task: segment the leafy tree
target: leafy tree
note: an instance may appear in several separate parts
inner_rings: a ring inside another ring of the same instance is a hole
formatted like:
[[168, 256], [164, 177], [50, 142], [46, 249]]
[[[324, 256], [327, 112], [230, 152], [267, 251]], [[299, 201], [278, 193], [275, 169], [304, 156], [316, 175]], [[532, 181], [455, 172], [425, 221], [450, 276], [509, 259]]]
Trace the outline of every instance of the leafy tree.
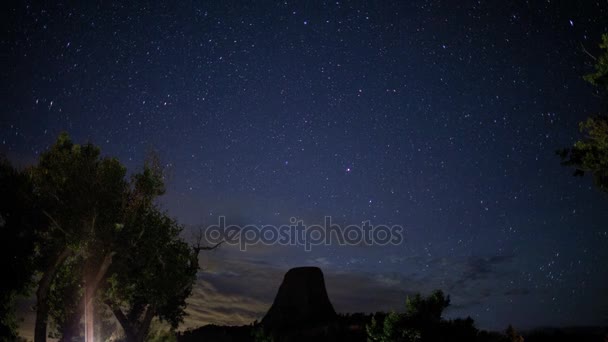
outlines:
[[156, 317], [169, 324], [172, 329], [176, 328], [185, 315], [186, 299], [190, 294], [199, 269], [198, 256], [201, 250], [211, 250], [217, 248], [220, 244], [210, 247], [202, 246], [202, 231], [199, 231], [197, 243], [191, 247], [180, 238], [183, 228], [153, 203], [153, 199], [164, 191], [163, 172], [157, 157], [153, 155], [148, 159], [142, 173], [134, 175], [132, 182], [134, 190], [130, 202], [129, 216], [118, 234], [120, 237], [116, 245], [117, 252], [101, 296], [103, 301], [111, 310], [123, 329], [128, 341], [143, 341], [148, 334], [152, 319]]
[[[104, 310], [96, 309], [95, 303], [106, 302], [130, 341], [143, 341], [147, 336], [152, 318], [157, 317], [175, 327], [183, 318], [186, 298], [190, 295], [198, 267], [198, 251], [211, 248], [199, 246], [191, 247], [179, 238], [182, 228], [156, 206], [155, 199], [164, 193], [163, 171], [157, 158], [148, 158], [142, 172], [134, 174], [128, 182], [124, 166], [117, 159], [101, 157], [99, 148], [91, 144], [77, 145], [64, 132], [49, 150], [42, 154], [38, 164], [29, 170], [34, 196], [46, 223], [37, 230], [38, 237], [36, 265], [41, 274], [37, 289], [35, 341], [46, 341], [49, 316], [53, 321], [62, 341], [70, 341], [81, 334], [81, 317], [97, 317]], [[91, 318], [85, 321], [86, 331], [94, 331]]]
[[562, 158], [562, 165], [571, 166], [575, 168], [574, 176], [583, 176], [586, 172], [591, 173], [595, 184], [601, 191], [608, 192], [608, 118], [604, 116], [598, 116], [587, 119], [579, 124], [580, 130], [586, 136], [581, 140], [577, 141], [572, 148], [562, 150], [559, 153]]
[[[201, 238], [195, 246], [189, 246], [180, 237], [183, 228], [155, 204], [155, 199], [164, 193], [164, 175], [158, 159], [153, 156], [146, 161], [142, 172], [133, 174], [129, 182], [124, 166], [117, 159], [101, 157], [99, 148], [91, 144], [78, 145], [73, 143], [68, 135], [63, 132], [52, 147], [41, 155], [38, 164], [22, 172], [16, 172], [5, 159], [0, 160], [0, 179], [4, 192], [0, 214], [1, 241], [12, 245], [2, 249], [6, 269], [17, 276], [3, 283], [1, 295], [2, 305], [1, 324], [2, 336], [16, 337], [13, 304], [15, 295], [26, 293], [35, 271], [39, 274], [36, 286], [36, 309], [35, 342], [47, 341], [49, 321], [55, 324], [56, 335], [63, 341], [71, 341], [81, 335], [81, 317], [100, 317], [110, 312], [116, 317], [129, 341], [142, 341], [147, 337], [152, 319], [156, 317], [175, 328], [183, 319], [186, 302], [196, 278], [199, 251], [217, 248], [201, 246]], [[85, 321], [86, 331], [94, 331], [91, 318]]]
[[368, 341], [381, 342], [415, 342], [421, 340], [421, 334], [419, 330], [411, 327], [408, 323], [404, 313], [391, 312], [385, 316], [383, 322], [381, 323], [373, 316], [371, 323], [366, 328], [368, 335]]
[[[133, 175], [122, 193], [121, 208], [116, 213], [115, 221], [104, 229], [100, 230], [94, 235], [87, 236], [83, 273], [73, 275], [79, 279], [82, 287], [86, 290], [81, 294], [81, 298], [76, 309], [72, 311], [72, 317], [62, 322], [65, 326], [62, 330], [62, 341], [69, 341], [80, 335], [80, 322], [83, 315], [94, 318], [85, 320], [86, 331], [96, 331], [93, 321], [99, 316], [95, 313], [105, 313], [105, 311], [97, 309], [98, 299], [98, 290], [106, 284], [110, 275], [108, 271], [119, 256], [133, 254], [137, 244], [125, 242], [132, 241], [135, 234], [137, 241], [142, 241], [142, 245], [153, 236], [145, 233], [148, 227], [142, 226], [142, 214], [154, 209], [154, 199], [164, 193], [164, 187], [162, 171], [157, 160], [150, 158], [145, 163], [143, 171]], [[137, 230], [136, 234], [132, 233]]]
[[[41, 155], [38, 165], [34, 166], [30, 171], [34, 194], [42, 212], [50, 224], [38, 228], [39, 237], [37, 266], [41, 274], [36, 293], [37, 298], [35, 332], [35, 342], [46, 341], [47, 335], [48, 318], [51, 308], [49, 299], [51, 288], [62, 268], [71, 258], [84, 257], [87, 266], [93, 260], [101, 260], [102, 265], [110, 264], [113, 252], [107, 245], [95, 243], [112, 235], [125, 207], [125, 194], [129, 188], [125, 179], [126, 169], [114, 158], [100, 158], [100, 150], [92, 144], [78, 145], [73, 143], [67, 134], [62, 133], [52, 147]], [[93, 274], [90, 278], [98, 281], [86, 285], [93, 293], [100, 279], [100, 274]], [[103, 258], [93, 258], [91, 251], [97, 254], [103, 254]], [[96, 270], [103, 272], [103, 267]]]
[[32, 284], [32, 279], [34, 272], [35, 228], [43, 219], [38, 213], [33, 197], [32, 187], [26, 172], [14, 169], [4, 157], [0, 156], [0, 188], [2, 192], [0, 199], [0, 266], [4, 273], [9, 275], [0, 282], [0, 340], [13, 341], [17, 339], [17, 319], [15, 315], [15, 299], [19, 296], [28, 294]]
[[392, 312], [387, 315], [381, 324], [374, 316], [370, 325], [366, 327], [368, 334], [368, 341], [388, 342], [389, 341], [411, 342], [418, 341], [433, 341], [437, 340], [437, 334], [441, 333], [441, 317], [443, 312], [449, 305], [450, 299], [444, 295], [441, 290], [437, 290], [427, 297], [423, 297], [419, 294], [407, 298], [406, 303], [406, 310], [404, 313]]
[[600, 88], [600, 91], [608, 91], [608, 33], [602, 34], [602, 41], [598, 46], [605, 51], [599, 58], [594, 58], [596, 61], [595, 67], [595, 71], [585, 76], [584, 79], [590, 83]]
[[[595, 184], [602, 192], [608, 192], [608, 115], [605, 108], [600, 113], [580, 123], [579, 128], [583, 137], [570, 148], [563, 149], [557, 152], [562, 159], [562, 165], [570, 166], [575, 168], [574, 176], [582, 176], [586, 173], [591, 173]], [[600, 47], [603, 51], [602, 55], [596, 59], [595, 72], [585, 76], [584, 79], [598, 88], [601, 97], [603, 96], [605, 102], [608, 94], [608, 34], [603, 34]]]
[[107, 237], [98, 243], [111, 246], [113, 258], [112, 262], [104, 272], [99, 294], [91, 293], [92, 301], [99, 300], [107, 306], [121, 326], [128, 341], [143, 341], [149, 334], [151, 323], [154, 317], [168, 323], [173, 330], [184, 319], [186, 299], [190, 294], [199, 268], [198, 255], [201, 250], [210, 250], [220, 246], [207, 247], [201, 246], [202, 232], [196, 245], [190, 246], [179, 237], [184, 228], [155, 205], [154, 199], [164, 193], [163, 170], [158, 159], [153, 154], [146, 161], [143, 172], [132, 175], [122, 223], [116, 225], [112, 237]]
[[104, 301], [111, 309], [124, 331], [128, 341], [143, 341], [147, 335], [153, 318], [157, 317], [174, 328], [182, 321], [186, 304], [185, 300], [190, 295], [198, 269], [198, 250], [192, 248], [178, 237], [183, 228], [156, 208], [151, 208], [124, 234], [125, 248], [129, 248], [129, 253], [118, 253], [110, 270], [106, 288], [103, 293]]
[[82, 256], [68, 258], [58, 271], [51, 285], [48, 300], [50, 310], [49, 314], [55, 329], [54, 337], [58, 338], [71, 339], [73, 331], [70, 322], [73, 317], [78, 314], [79, 305], [82, 299], [83, 293], [82, 279], [81, 275], [83, 272], [84, 265]]
[[441, 290], [435, 290], [428, 297], [424, 298], [419, 294], [417, 294], [412, 297], [408, 297], [406, 301], [406, 317], [415, 322], [426, 323], [436, 323], [440, 321], [442, 313], [449, 306], [450, 300], [448, 295], [447, 298]]

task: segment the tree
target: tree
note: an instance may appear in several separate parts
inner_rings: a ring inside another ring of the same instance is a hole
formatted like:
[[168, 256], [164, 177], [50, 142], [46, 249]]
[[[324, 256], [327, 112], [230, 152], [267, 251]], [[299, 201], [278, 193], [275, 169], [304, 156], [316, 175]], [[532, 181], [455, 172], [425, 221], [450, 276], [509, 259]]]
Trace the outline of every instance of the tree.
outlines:
[[147, 161], [143, 172], [133, 177], [133, 206], [129, 211], [129, 218], [121, 229], [116, 247], [117, 253], [100, 297], [111, 310], [123, 329], [128, 341], [143, 341], [149, 333], [152, 319], [156, 317], [170, 325], [171, 329], [175, 329], [185, 316], [186, 299], [190, 296], [199, 268], [198, 257], [201, 250], [212, 250], [222, 245], [202, 246], [203, 235], [201, 229], [196, 242], [192, 247], [179, 238], [184, 228], [154, 204], [152, 199], [163, 191], [163, 171], [157, 158], [153, 154]]
[[448, 295], [447, 298], [441, 290], [437, 290], [427, 297], [423, 297], [419, 294], [406, 298], [406, 310], [404, 313], [392, 312], [387, 315], [381, 323], [374, 317], [371, 324], [366, 327], [368, 334], [368, 341], [388, 342], [389, 341], [411, 342], [418, 341], [433, 341], [437, 340], [437, 335], [441, 333], [442, 313], [449, 305], [450, 300]]
[[[111, 263], [90, 263], [85, 269], [98, 270], [92, 273], [99, 275], [92, 284], [100, 284], [84, 296], [85, 308], [91, 308], [88, 317], [94, 316], [93, 308], [95, 303], [103, 303], [118, 321], [128, 341], [142, 341], [148, 337], [152, 320], [156, 318], [168, 323], [172, 329], [176, 328], [185, 315], [186, 299], [191, 293], [198, 269], [198, 255], [201, 250], [210, 250], [219, 246], [206, 247], [201, 245], [202, 231], [196, 244], [191, 247], [179, 237], [184, 228], [172, 219], [155, 204], [155, 199], [164, 193], [164, 174], [159, 159], [152, 153], [146, 160], [143, 171], [132, 176], [128, 189], [120, 223], [116, 223], [112, 234], [91, 240], [90, 260], [102, 260], [106, 254], [97, 252], [101, 250], [111, 250]], [[68, 341], [70, 337], [67, 333], [79, 330], [78, 323], [84, 309], [81, 304], [81, 310], [76, 312], [71, 321], [70, 328], [64, 332], [64, 340]], [[94, 331], [91, 325], [87, 331]]]
[[449, 306], [450, 302], [449, 296], [446, 297], [442, 290], [435, 290], [426, 299], [419, 294], [417, 294], [412, 297], [408, 297], [406, 301], [406, 317], [412, 321], [426, 324], [429, 323], [436, 323], [440, 321], [443, 311]]
[[38, 213], [33, 197], [32, 188], [26, 172], [15, 169], [4, 157], [0, 156], [0, 188], [3, 194], [0, 198], [0, 266], [4, 273], [9, 275], [0, 282], [0, 340], [12, 341], [17, 339], [17, 319], [15, 315], [15, 300], [17, 296], [28, 294], [32, 284], [32, 279], [34, 272], [34, 251], [36, 239], [34, 227], [44, 219]]
[[421, 335], [420, 331], [409, 324], [404, 314], [393, 311], [386, 315], [381, 324], [376, 317], [372, 318], [371, 324], [366, 327], [369, 342], [416, 342], [421, 340]]
[[[162, 169], [156, 157], [150, 156], [146, 161], [142, 172], [133, 174], [130, 182], [125, 182], [126, 186], [123, 191], [120, 210], [116, 212], [115, 220], [105, 229], [100, 229], [94, 234], [86, 237], [85, 248], [82, 272], [73, 275], [81, 285], [83, 289], [77, 306], [71, 312], [71, 316], [61, 322], [62, 341], [69, 341], [80, 335], [80, 322], [83, 315], [88, 318], [85, 322], [85, 332], [94, 333], [94, 320], [102, 310], [96, 309], [98, 290], [107, 283], [109, 276], [108, 272], [116, 257], [132, 254], [139, 245], [145, 245], [153, 236], [146, 233], [146, 229], [151, 231], [150, 227], [142, 226], [144, 218], [143, 214], [155, 209], [154, 200], [165, 192], [164, 187]], [[160, 253], [160, 248], [155, 252]]]
[[476, 341], [479, 337], [479, 330], [474, 326], [474, 321], [470, 316], [465, 319], [457, 319], [446, 321], [442, 323], [442, 336], [448, 336], [450, 341]]
[[162, 321], [168, 322], [175, 329], [185, 315], [186, 298], [190, 295], [198, 269], [198, 252], [179, 238], [182, 227], [157, 208], [150, 208], [124, 236], [125, 248], [132, 246], [127, 253], [118, 253], [110, 270], [107, 284], [102, 295], [104, 301], [111, 309], [124, 331], [128, 341], [143, 341], [147, 335], [153, 318], [157, 317]]
[[602, 92], [608, 91], [608, 33], [602, 34], [602, 41], [599, 45], [600, 48], [604, 50], [604, 53], [598, 58], [593, 57], [596, 62], [595, 67], [595, 72], [589, 74], [584, 77], [585, 80], [594, 85], [598, 87]]
[[[71, 258], [83, 257], [87, 260], [93, 260], [89, 252], [102, 253], [101, 265], [110, 264], [113, 251], [103, 246], [94, 246], [95, 242], [112, 235], [125, 205], [125, 195], [128, 183], [124, 180], [126, 173], [125, 169], [115, 158], [100, 158], [100, 149], [91, 144], [79, 145], [73, 143], [68, 135], [63, 132], [52, 147], [41, 155], [39, 163], [30, 170], [34, 193], [42, 213], [48, 220], [48, 225], [39, 228], [38, 233], [40, 240], [38, 246], [39, 253], [37, 266], [41, 274], [36, 293], [37, 300], [36, 309], [35, 342], [46, 341], [49, 314], [51, 309], [49, 301], [50, 290], [57, 276], [66, 262]], [[90, 288], [99, 284], [86, 284]], [[99, 279], [99, 274], [95, 274], [92, 278]]]
[[62, 266], [57, 272], [50, 289], [48, 297], [49, 315], [55, 327], [57, 338], [67, 338], [71, 339], [72, 333], [70, 322], [73, 317], [78, 314], [79, 306], [83, 295], [82, 276], [84, 269], [84, 261], [82, 256], [77, 256], [66, 259]]
[[516, 332], [512, 325], [509, 325], [505, 331], [506, 339], [509, 342], [523, 342], [524, 340], [524, 338]]
[[[99, 148], [91, 144], [78, 145], [73, 143], [68, 135], [63, 132], [52, 147], [40, 155], [39, 163], [23, 172], [17, 172], [5, 160], [0, 160], [0, 180], [10, 196], [3, 197], [0, 218], [2, 242], [14, 243], [19, 249], [3, 249], [7, 270], [18, 267], [14, 273], [18, 275], [1, 292], [4, 307], [10, 309], [15, 295], [26, 291], [34, 272], [38, 273], [36, 288], [36, 307], [35, 342], [46, 341], [48, 335], [49, 317], [61, 341], [70, 341], [81, 336], [81, 322], [84, 314], [85, 332], [93, 334], [93, 318], [110, 313], [116, 317], [130, 341], [142, 341], [147, 337], [152, 319], [156, 317], [175, 327], [183, 319], [186, 302], [196, 278], [199, 252], [220, 246], [205, 247], [201, 245], [202, 234], [197, 244], [191, 247], [179, 237], [183, 228], [156, 205], [155, 200], [165, 192], [163, 170], [158, 159], [153, 155], [147, 159], [142, 171], [134, 174], [127, 180], [125, 167], [115, 158], [102, 157]], [[15, 325], [11, 310], [2, 310], [1, 328], [14, 335]]]
[[[563, 149], [557, 152], [562, 159], [562, 165], [569, 166], [575, 168], [574, 176], [582, 176], [586, 173], [590, 173], [593, 177], [594, 183], [601, 191], [608, 192], [608, 114], [604, 108], [600, 113], [587, 119], [579, 124], [579, 129], [584, 136], [570, 148]], [[598, 91], [605, 101], [608, 94], [608, 34], [603, 34], [600, 47], [603, 51], [599, 58], [592, 57], [596, 60], [595, 68], [595, 72], [589, 74], [584, 77], [585, 80], [597, 87]]]

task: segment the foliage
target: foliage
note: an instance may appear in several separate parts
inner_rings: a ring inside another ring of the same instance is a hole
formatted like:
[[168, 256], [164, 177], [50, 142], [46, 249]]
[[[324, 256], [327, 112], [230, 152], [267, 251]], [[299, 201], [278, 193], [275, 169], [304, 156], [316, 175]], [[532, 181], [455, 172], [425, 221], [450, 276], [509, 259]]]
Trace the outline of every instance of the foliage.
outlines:
[[0, 341], [12, 341], [17, 339], [17, 319], [15, 315], [15, 301], [18, 296], [28, 294], [31, 288], [34, 270], [34, 257], [36, 237], [34, 227], [42, 221], [42, 217], [38, 213], [37, 208], [33, 199], [31, 183], [26, 172], [14, 169], [4, 157], [0, 156], [0, 188], [3, 194], [0, 198], [0, 266], [5, 274], [11, 274], [0, 282]]
[[70, 333], [68, 330], [72, 328], [70, 325], [72, 317], [76, 314], [83, 294], [82, 279], [81, 277], [83, 265], [83, 257], [75, 257], [69, 259], [58, 272], [51, 286], [51, 290], [49, 296], [49, 304], [51, 308], [50, 315], [57, 331], [57, 336], [60, 337]]
[[562, 165], [575, 167], [575, 176], [582, 176], [587, 172], [591, 173], [595, 184], [601, 191], [608, 192], [608, 117], [604, 116], [591, 117], [580, 123], [580, 131], [584, 134], [584, 138], [576, 142], [571, 149], [565, 149], [559, 152], [563, 160]]
[[[146, 162], [142, 171], [127, 178], [126, 168], [115, 158], [102, 157], [100, 149], [92, 144], [75, 145], [67, 134], [62, 133], [51, 147], [41, 154], [37, 164], [23, 172], [18, 172], [4, 159], [0, 160], [0, 179], [4, 194], [0, 211], [0, 229], [4, 265], [15, 277], [3, 283], [1, 295], [2, 309], [1, 323], [2, 335], [16, 337], [13, 305], [15, 296], [26, 293], [32, 281], [34, 273], [38, 272], [35, 341], [46, 341], [48, 323], [53, 323], [58, 336], [65, 342], [79, 338], [82, 328], [80, 322], [86, 306], [85, 302], [97, 304], [93, 315], [98, 319], [109, 312], [115, 315], [130, 340], [142, 341], [147, 337], [152, 319], [157, 318], [175, 327], [182, 321], [186, 304], [185, 300], [190, 295], [198, 269], [198, 252], [206, 247], [192, 248], [180, 238], [182, 227], [155, 204], [156, 198], [164, 193], [164, 176], [159, 160], [153, 154]], [[106, 303], [111, 310], [102, 310]], [[13, 246], [3, 246], [8, 242]]]
[[456, 319], [442, 322], [440, 331], [441, 335], [450, 337], [450, 340], [457, 341], [472, 341], [478, 338], [479, 334], [479, 330], [474, 326], [474, 321], [470, 316], [465, 319]]
[[407, 298], [406, 303], [406, 311], [402, 313], [392, 312], [387, 315], [381, 323], [374, 317], [371, 322], [366, 328], [368, 335], [368, 341], [388, 342], [392, 341], [407, 342], [436, 340], [436, 335], [441, 332], [442, 324], [441, 316], [442, 317], [443, 310], [449, 306], [450, 299], [444, 295], [442, 291], [437, 290], [427, 297], [423, 297], [419, 294]]
[[382, 324], [374, 317], [371, 322], [366, 328], [368, 335], [368, 341], [387, 342], [415, 342], [421, 340], [420, 332], [416, 328], [408, 327], [404, 315], [396, 312], [390, 312], [384, 319]]
[[87, 244], [93, 241], [95, 237], [101, 238], [112, 234], [112, 228], [119, 218], [124, 207], [125, 195], [128, 185], [125, 180], [126, 170], [115, 158], [101, 158], [99, 148], [91, 144], [80, 145], [74, 144], [66, 133], [62, 133], [52, 147], [41, 155], [38, 165], [32, 168], [32, 176], [36, 192], [44, 214], [51, 219], [51, 224], [43, 233], [46, 239], [45, 244], [55, 248], [62, 248], [66, 245], [75, 251], [82, 252], [86, 251]]
[[524, 340], [524, 338], [516, 332], [512, 325], [509, 325], [505, 331], [506, 339], [509, 342], [523, 342]]
[[412, 297], [408, 297], [406, 301], [406, 317], [412, 320], [422, 322], [429, 322], [431, 323], [440, 321], [442, 313], [449, 305], [450, 301], [449, 296], [446, 297], [441, 290], [435, 290], [432, 294], [425, 298], [424, 298], [418, 293]]
[[153, 326], [147, 338], [146, 337], [146, 342], [177, 342], [177, 335], [174, 329], [168, 329], [161, 324], [155, 323]]
[[273, 342], [274, 340], [272, 334], [266, 332], [263, 327], [259, 326], [257, 327], [252, 329], [252, 336], [254, 341], [257, 342]]
[[[570, 148], [562, 149], [557, 152], [562, 159], [562, 165], [569, 166], [575, 168], [574, 176], [583, 176], [586, 172], [592, 175], [594, 183], [601, 191], [608, 192], [608, 113], [602, 112], [578, 124], [583, 137]], [[585, 76], [584, 79], [598, 88], [605, 101], [608, 100], [608, 34], [603, 34], [600, 47], [603, 51], [602, 55], [596, 59], [595, 72]]]
[[137, 330], [146, 325], [145, 318], [150, 311], [162, 321], [168, 322], [174, 329], [182, 321], [186, 304], [185, 300], [190, 295], [198, 267], [198, 260], [190, 246], [179, 238], [182, 227], [157, 208], [152, 207], [145, 211], [130, 225], [125, 226], [121, 234], [124, 245], [120, 248], [130, 251], [126, 253], [118, 253], [110, 270], [106, 288], [103, 295], [105, 303], [111, 307], [128, 336], [138, 334]]
[[594, 72], [584, 76], [584, 79], [593, 85], [598, 87], [604, 91], [608, 90], [608, 33], [602, 34], [602, 41], [599, 45], [600, 49], [604, 50], [604, 53], [596, 59], [595, 70]]
[[[98, 267], [99, 260], [107, 261], [106, 256], [111, 255], [115, 226], [124, 216], [128, 190], [128, 184], [125, 179], [126, 169], [114, 158], [102, 158], [99, 148], [89, 143], [82, 145], [74, 144], [66, 133], [62, 133], [51, 147], [41, 154], [38, 164], [32, 167], [29, 171], [36, 202], [41, 212], [47, 219], [47, 223], [36, 228], [37, 244], [36, 266], [41, 274], [37, 289], [37, 305], [35, 335], [35, 341], [46, 341], [48, 316], [54, 318], [59, 331], [64, 334], [79, 329], [79, 319], [84, 307], [77, 293], [72, 291], [86, 283], [89, 288], [97, 287], [91, 280], [95, 278]], [[80, 260], [81, 267], [69, 267], [76, 260]]]

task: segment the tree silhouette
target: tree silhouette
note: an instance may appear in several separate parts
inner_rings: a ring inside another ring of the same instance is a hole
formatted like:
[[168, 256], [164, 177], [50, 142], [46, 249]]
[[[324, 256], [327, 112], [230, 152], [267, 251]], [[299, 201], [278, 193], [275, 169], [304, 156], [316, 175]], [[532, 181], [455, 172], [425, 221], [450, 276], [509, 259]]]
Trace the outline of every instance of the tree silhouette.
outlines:
[[32, 284], [32, 278], [35, 270], [33, 258], [36, 238], [35, 233], [35, 228], [43, 219], [37, 210], [33, 196], [31, 183], [28, 178], [27, 172], [15, 169], [4, 157], [0, 156], [0, 184], [3, 194], [0, 198], [0, 266], [6, 276], [0, 283], [0, 336], [0, 340], [14, 341], [17, 337], [17, 320], [15, 314], [15, 300], [17, 296], [27, 294]]
[[437, 290], [427, 297], [423, 297], [419, 294], [407, 298], [406, 303], [406, 311], [402, 313], [394, 312], [388, 313], [381, 324], [376, 317], [372, 318], [371, 324], [367, 326], [368, 337], [368, 341], [388, 342], [391, 341], [408, 342], [423, 341], [435, 341], [438, 334], [441, 334], [441, 319], [443, 311], [449, 306], [450, 299], [444, 295], [441, 290]]
[[51, 147], [41, 155], [38, 164], [19, 173], [4, 159], [0, 160], [0, 180], [8, 196], [3, 196], [0, 218], [3, 245], [9, 242], [15, 248], [3, 248], [3, 266], [13, 274], [18, 275], [3, 283], [1, 325], [2, 335], [16, 337], [13, 304], [15, 295], [26, 293], [35, 271], [39, 274], [36, 286], [36, 305], [35, 342], [46, 341], [48, 335], [49, 318], [55, 324], [57, 336], [64, 342], [80, 337], [82, 328], [80, 323], [85, 315], [85, 332], [93, 333], [93, 318], [109, 311], [116, 317], [129, 341], [142, 341], [147, 337], [152, 319], [156, 317], [175, 327], [183, 319], [186, 298], [190, 295], [198, 269], [198, 255], [200, 251], [212, 249], [218, 246], [201, 246], [202, 234], [194, 246], [190, 246], [179, 237], [183, 228], [156, 205], [156, 198], [164, 193], [164, 173], [158, 158], [152, 155], [147, 159], [141, 172], [133, 174], [128, 180], [125, 167], [115, 158], [102, 157], [99, 148], [91, 144], [75, 145], [66, 133], [62, 133]]
[[435, 323], [440, 321], [443, 311], [449, 306], [450, 302], [449, 296], [446, 297], [441, 290], [434, 290], [432, 294], [425, 298], [418, 294], [417, 294], [412, 297], [408, 297], [406, 301], [406, 317], [414, 322], [427, 323]]
[[[562, 164], [568, 166], [575, 168], [574, 176], [582, 176], [586, 173], [590, 173], [593, 177], [594, 183], [601, 191], [608, 192], [608, 114], [606, 111], [606, 103], [604, 103], [600, 113], [580, 123], [579, 128], [583, 136], [579, 141], [575, 142], [573, 146], [569, 148], [563, 149], [557, 152], [562, 159]], [[594, 58], [596, 62], [594, 72], [585, 76], [584, 79], [596, 87], [604, 102], [608, 101], [606, 97], [608, 94], [608, 34], [603, 34], [600, 47], [603, 51], [599, 58]]]
[[506, 338], [508, 342], [523, 342], [524, 340], [524, 338], [516, 332], [512, 325], [509, 325], [506, 330], [505, 332]]
[[126, 243], [124, 247], [129, 249], [129, 253], [118, 253], [109, 272], [110, 276], [103, 294], [104, 301], [111, 309], [124, 331], [128, 341], [143, 341], [149, 331], [152, 318], [157, 317], [162, 321], [167, 321], [174, 329], [182, 321], [186, 304], [185, 300], [190, 295], [198, 269], [198, 252], [206, 247], [197, 246], [191, 247], [180, 239], [182, 227], [157, 208], [151, 207], [148, 211], [141, 213], [141, 216], [125, 236]]
[[[48, 320], [51, 309], [49, 298], [51, 288], [65, 264], [75, 258], [84, 258], [83, 277], [87, 278], [87, 293], [94, 293], [113, 256], [113, 252], [108, 243], [123, 215], [128, 184], [125, 180], [126, 170], [115, 158], [101, 158], [99, 148], [91, 144], [79, 145], [73, 143], [68, 135], [63, 132], [52, 147], [41, 155], [39, 163], [31, 169], [31, 177], [35, 193], [42, 212], [47, 218], [49, 224], [39, 230], [40, 239], [39, 248], [39, 267], [41, 274], [36, 293], [37, 301], [36, 308], [35, 341], [46, 341]], [[68, 322], [68, 318], [64, 317], [62, 323]]]

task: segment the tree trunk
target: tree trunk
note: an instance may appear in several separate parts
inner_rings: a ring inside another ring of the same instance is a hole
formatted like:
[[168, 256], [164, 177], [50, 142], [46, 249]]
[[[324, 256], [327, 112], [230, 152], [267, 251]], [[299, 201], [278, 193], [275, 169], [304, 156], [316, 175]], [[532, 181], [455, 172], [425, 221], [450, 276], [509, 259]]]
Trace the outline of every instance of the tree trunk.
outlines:
[[117, 320], [121, 326], [126, 336], [128, 341], [132, 341], [135, 336], [135, 332], [130, 322], [126, 316], [119, 307], [110, 301], [106, 301], [105, 304], [110, 308], [114, 315]]
[[47, 336], [47, 327], [49, 310], [50, 310], [48, 302], [48, 292], [53, 279], [59, 268], [71, 254], [71, 250], [66, 247], [61, 253], [56, 256], [54, 261], [47, 268], [39, 282], [37, 291], [36, 293], [37, 297], [35, 329], [34, 340], [36, 342], [46, 342]]
[[136, 341], [134, 342], [143, 342], [147, 336], [150, 328], [151, 322], [156, 313], [156, 311], [154, 307], [153, 306], [149, 306], [146, 311], [144, 318], [137, 332]]
[[129, 342], [143, 342], [148, 335], [152, 319], [153, 319], [156, 314], [156, 309], [152, 306], [148, 306], [145, 312], [142, 322], [129, 320], [119, 307], [109, 301], [104, 302], [110, 308], [118, 322], [119, 322], [126, 336], [126, 340]]
[[86, 283], [85, 296], [85, 318], [86, 316], [85, 325], [85, 341], [90, 342], [94, 342], [94, 302], [95, 294], [102, 280], [105, 276], [112, 262], [114, 251], [106, 254], [95, 276], [90, 283]]
[[[80, 335], [80, 323], [83, 313], [85, 316], [85, 331], [92, 330], [94, 323], [94, 311], [86, 312], [87, 308], [93, 308], [93, 300], [101, 282], [105, 277], [109, 268], [111, 265], [114, 252], [106, 254], [95, 275], [90, 281], [85, 281], [85, 295], [79, 306], [70, 319], [70, 327], [67, 331], [66, 335], [62, 336], [60, 342], [68, 342], [72, 341], [73, 337]], [[87, 339], [88, 342], [93, 340]]]
[[47, 334], [47, 329], [48, 317], [49, 309], [47, 301], [46, 294], [38, 295], [37, 296], [36, 318], [35, 323], [35, 329], [34, 342], [46, 342]]

